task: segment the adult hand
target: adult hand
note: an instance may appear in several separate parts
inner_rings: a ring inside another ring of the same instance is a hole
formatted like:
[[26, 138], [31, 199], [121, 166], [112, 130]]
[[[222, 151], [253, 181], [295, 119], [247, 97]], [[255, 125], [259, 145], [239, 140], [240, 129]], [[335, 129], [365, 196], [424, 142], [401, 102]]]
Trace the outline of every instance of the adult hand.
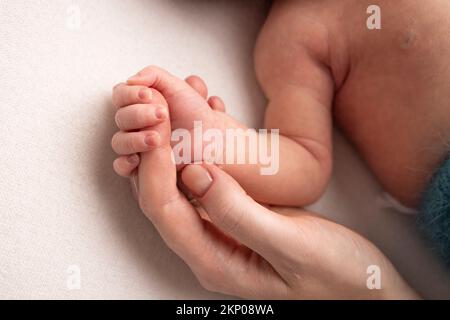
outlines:
[[[418, 297], [404, 281], [386, 257], [370, 242], [348, 229], [303, 210], [283, 208], [267, 208], [257, 203], [247, 195], [237, 182], [217, 167], [206, 165], [189, 165], [182, 171], [181, 180], [195, 197], [203, 209], [199, 212], [177, 187], [177, 176], [169, 142], [163, 142], [159, 148], [143, 154], [139, 170], [138, 195], [141, 208], [155, 226], [169, 247], [187, 263], [202, 285], [208, 290], [246, 298], [267, 299], [312, 299], [316, 298], [333, 299], [361, 299], [380, 298], [409, 299]], [[379, 266], [381, 273], [381, 290], [369, 290], [367, 286], [367, 268], [372, 265]]]

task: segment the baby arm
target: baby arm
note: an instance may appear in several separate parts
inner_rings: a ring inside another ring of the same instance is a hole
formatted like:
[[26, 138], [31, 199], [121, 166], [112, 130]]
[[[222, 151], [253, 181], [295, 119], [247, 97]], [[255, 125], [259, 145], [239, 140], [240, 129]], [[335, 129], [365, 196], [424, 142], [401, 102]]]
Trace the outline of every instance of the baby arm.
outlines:
[[[275, 10], [269, 17], [260, 34], [255, 50], [255, 67], [258, 80], [268, 100], [268, 104], [265, 117], [265, 128], [280, 130], [280, 156], [278, 173], [273, 176], [261, 176], [255, 174], [252, 178], [254, 184], [262, 187], [255, 191], [254, 198], [271, 204], [303, 206], [316, 201], [324, 192], [332, 170], [332, 105], [334, 94], [334, 81], [331, 73], [327, 32], [324, 28], [308, 19], [283, 17]], [[242, 184], [243, 179], [239, 179], [239, 171], [231, 173]]]
[[[223, 164], [221, 168], [235, 178], [252, 198], [260, 202], [269, 204], [299, 206], [307, 205], [318, 199], [324, 190], [330, 174], [332, 165], [331, 154], [331, 118], [329, 108], [322, 105], [308, 94], [299, 89], [291, 93], [287, 92], [270, 101], [266, 112], [265, 127], [269, 129], [279, 129], [279, 140], [277, 150], [271, 144], [271, 134], [264, 139], [254, 139], [258, 142], [258, 148], [264, 148], [263, 154], [267, 154], [270, 158], [270, 165], [259, 160], [257, 164], [237, 164], [236, 157], [236, 150], [229, 150], [230, 143], [226, 143], [223, 158], [227, 158], [229, 152], [234, 153], [235, 157], [231, 162]], [[219, 126], [228, 129], [241, 129], [246, 130], [247, 128], [226, 114], [217, 114]], [[251, 144], [247, 138], [246, 143], [245, 158], [248, 162], [250, 152], [259, 154], [260, 150], [250, 149]], [[274, 155], [275, 151], [279, 153], [278, 159]], [[267, 146], [262, 146], [261, 142], [267, 142]]]
[[[231, 161], [221, 165], [223, 169], [232, 175], [255, 200], [265, 203], [283, 205], [306, 205], [317, 199], [324, 190], [331, 168], [331, 124], [329, 108], [322, 105], [320, 98], [312, 95], [313, 90], [307, 90], [300, 87], [291, 87], [287, 85], [278, 90], [278, 95], [271, 95], [271, 91], [266, 91], [270, 100], [266, 123], [269, 128], [280, 129], [281, 133], [279, 144], [279, 168], [275, 175], [262, 175], [261, 173], [268, 164], [237, 164], [234, 157]], [[247, 129], [244, 125], [222, 112], [210, 107], [200, 92], [205, 90], [195, 90], [185, 82], [159, 68], [151, 67], [143, 70], [138, 75], [128, 82], [129, 86], [141, 85], [154, 88], [163, 93], [169, 104], [172, 124], [172, 129], [183, 128], [192, 132], [194, 121], [202, 121], [204, 130], [210, 128], [217, 129]], [[230, 151], [229, 146], [226, 142], [223, 151], [223, 158], [228, 158], [229, 152], [235, 152], [236, 158], [238, 153], [247, 153], [247, 160], [249, 151], [247, 142], [245, 150]], [[270, 145], [271, 138], [266, 139]]]

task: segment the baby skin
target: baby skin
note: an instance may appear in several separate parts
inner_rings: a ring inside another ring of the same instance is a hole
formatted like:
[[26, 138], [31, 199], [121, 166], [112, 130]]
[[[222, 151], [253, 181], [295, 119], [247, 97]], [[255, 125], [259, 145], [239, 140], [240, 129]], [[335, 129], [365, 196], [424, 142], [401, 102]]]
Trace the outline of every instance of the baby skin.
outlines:
[[[450, 89], [450, 70], [446, 58], [450, 53], [450, 20], [445, 13], [450, 10], [450, 3], [445, 0], [424, 1], [420, 0], [377, 1], [383, 13], [382, 30], [369, 30], [366, 25], [366, 10], [373, 1], [349, 0], [281, 0], [275, 2], [258, 38], [255, 50], [255, 67], [257, 78], [268, 100], [264, 128], [280, 130], [279, 151], [279, 170], [275, 175], [260, 175], [261, 164], [222, 164], [222, 168], [237, 180], [252, 198], [260, 202], [273, 205], [304, 206], [317, 200], [325, 189], [332, 170], [332, 127], [335, 122], [355, 147], [386, 191], [407, 207], [416, 207], [431, 176], [448, 154], [450, 147]], [[114, 163], [115, 171], [124, 176], [129, 176], [139, 166], [140, 160], [136, 154], [158, 148], [170, 131], [180, 128], [193, 130], [195, 121], [201, 121], [204, 129], [246, 129], [245, 125], [225, 114], [223, 102], [218, 97], [207, 98], [207, 87], [199, 77], [190, 77], [184, 81], [162, 69], [153, 66], [145, 69], [114, 89], [113, 100], [117, 108], [116, 121], [121, 131], [113, 137], [112, 146], [120, 156]]]

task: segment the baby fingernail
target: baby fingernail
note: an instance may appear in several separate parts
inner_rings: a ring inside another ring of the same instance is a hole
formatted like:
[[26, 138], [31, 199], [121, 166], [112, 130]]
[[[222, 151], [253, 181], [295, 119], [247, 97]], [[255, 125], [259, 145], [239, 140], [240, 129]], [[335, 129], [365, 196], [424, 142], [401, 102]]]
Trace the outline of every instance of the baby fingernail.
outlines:
[[195, 195], [199, 197], [203, 197], [212, 185], [213, 180], [207, 169], [200, 165], [190, 165], [184, 169], [182, 177], [183, 177], [183, 182], [188, 189]]
[[155, 111], [155, 115], [157, 118], [158, 119], [162, 120], [166, 119], [167, 113], [165, 108], [163, 107], [158, 107]]
[[145, 100], [146, 101], [151, 99], [152, 97], [152, 91], [149, 89], [145, 88], [140, 90], [138, 95], [141, 100]]
[[133, 165], [133, 166], [138, 164], [139, 160], [139, 157], [135, 154], [133, 155], [131, 155], [127, 157], [127, 162], [128, 160], [129, 164]]
[[146, 136], [144, 141], [147, 146], [154, 147], [158, 145], [159, 143], [160, 138], [158, 134], [157, 133], [153, 133]]

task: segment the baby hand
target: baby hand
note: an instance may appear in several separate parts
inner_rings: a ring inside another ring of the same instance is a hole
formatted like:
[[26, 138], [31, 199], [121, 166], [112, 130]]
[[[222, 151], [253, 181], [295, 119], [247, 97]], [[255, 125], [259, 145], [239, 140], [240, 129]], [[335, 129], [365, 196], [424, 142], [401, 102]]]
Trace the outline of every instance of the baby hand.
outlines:
[[173, 129], [184, 128], [182, 129], [192, 130], [196, 121], [201, 121], [204, 128], [213, 127], [217, 124], [216, 116], [213, 110], [223, 111], [224, 107], [222, 102], [216, 97], [209, 99], [209, 104], [206, 100], [207, 94], [207, 88], [203, 81], [199, 78], [194, 76], [190, 77], [185, 81], [156, 66], [150, 66], [141, 71], [127, 81], [127, 85], [136, 85], [149, 87], [158, 90], [164, 97], [167, 101], [170, 111], [170, 118]]
[[114, 170], [120, 175], [128, 178], [139, 164], [140, 160], [137, 153], [149, 151], [158, 147], [161, 139], [161, 132], [154, 130], [155, 126], [163, 122], [169, 118], [167, 104], [163, 96], [156, 90], [141, 86], [131, 86], [124, 84], [119, 84], [113, 88], [113, 103], [117, 110], [115, 117], [115, 121], [120, 131], [115, 134], [112, 139], [112, 147], [115, 152], [121, 156], [114, 161]]
[[[138, 153], [149, 151], [158, 147], [160, 140], [160, 133], [153, 130], [154, 126], [163, 122], [168, 119], [169, 114], [166, 100], [160, 92], [154, 89], [139, 85], [132, 85], [121, 83], [114, 87], [113, 92], [113, 104], [118, 110], [115, 117], [116, 123], [120, 131], [113, 136], [112, 141], [113, 150], [120, 155], [114, 162], [113, 166], [117, 174], [126, 177], [130, 177], [141, 161]], [[206, 103], [207, 93], [207, 88], [203, 80], [195, 76], [191, 76], [185, 80], [190, 89], [195, 91]], [[225, 111], [224, 105], [221, 99], [217, 97], [212, 97], [207, 100], [208, 105], [212, 110]]]

